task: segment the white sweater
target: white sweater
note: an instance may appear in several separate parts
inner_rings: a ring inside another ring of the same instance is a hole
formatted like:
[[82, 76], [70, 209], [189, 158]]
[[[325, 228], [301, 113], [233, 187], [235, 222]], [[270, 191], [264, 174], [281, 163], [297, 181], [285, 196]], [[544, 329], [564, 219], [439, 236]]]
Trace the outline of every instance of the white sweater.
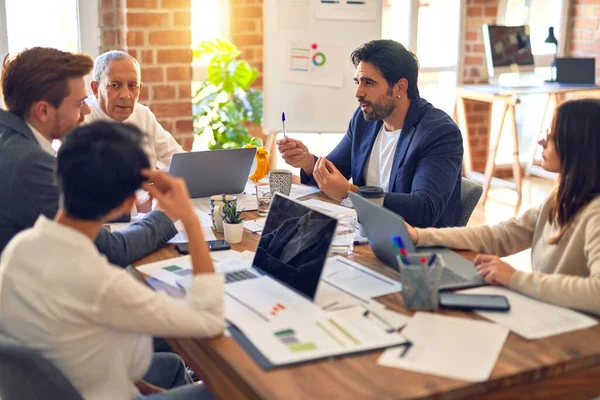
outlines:
[[[134, 124], [146, 135], [142, 143], [142, 147], [148, 156], [151, 167], [156, 167], [160, 169], [169, 167], [173, 154], [180, 153], [185, 151], [165, 129], [160, 124], [153, 113], [148, 107], [136, 102], [133, 112], [129, 118], [123, 122]], [[88, 123], [99, 120], [110, 121], [115, 121], [101, 109], [100, 105], [94, 95], [89, 95], [86, 101], [91, 110], [90, 114], [86, 115], [84, 123]]]
[[465, 249], [486, 254], [492, 254], [503, 257], [531, 248], [533, 272], [516, 271], [509, 282], [509, 288], [549, 303], [580, 310], [600, 315], [600, 196], [595, 198], [576, 215], [571, 225], [557, 244], [549, 244], [548, 240], [558, 232], [559, 228], [548, 221], [548, 213], [553, 201], [551, 196], [541, 205], [530, 209], [518, 218], [514, 218], [494, 226], [483, 226], [462, 228], [426, 229], [418, 229], [418, 246], [442, 246], [458, 249]]

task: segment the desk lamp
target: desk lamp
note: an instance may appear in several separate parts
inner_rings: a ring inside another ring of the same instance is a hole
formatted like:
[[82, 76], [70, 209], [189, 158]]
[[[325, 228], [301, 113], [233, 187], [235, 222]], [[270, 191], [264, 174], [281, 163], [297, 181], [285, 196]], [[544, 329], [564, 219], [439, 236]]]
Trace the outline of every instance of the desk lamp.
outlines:
[[555, 36], [554, 33], [554, 27], [549, 27], [548, 34], [548, 35], [544, 42], [547, 43], [556, 45], [555, 46], [555, 50], [554, 57], [553, 61], [551, 65], [551, 78], [548, 82], [555, 82], [556, 80], [556, 74], [555, 76], [556, 68], [556, 61], [558, 50], [558, 41]]

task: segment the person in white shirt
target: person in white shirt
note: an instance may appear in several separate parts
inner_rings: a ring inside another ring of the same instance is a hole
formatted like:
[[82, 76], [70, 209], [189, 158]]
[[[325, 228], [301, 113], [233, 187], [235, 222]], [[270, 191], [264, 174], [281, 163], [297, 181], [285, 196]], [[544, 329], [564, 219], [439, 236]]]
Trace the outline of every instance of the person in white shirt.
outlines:
[[134, 57], [122, 51], [108, 51], [97, 57], [94, 62], [93, 80], [90, 84], [93, 94], [88, 97], [86, 101], [91, 111], [85, 118], [85, 123], [100, 120], [127, 122], [137, 126], [144, 134], [142, 147], [148, 156], [152, 168], [169, 168], [173, 154], [186, 152], [160, 124], [150, 108], [138, 102], [142, 87], [140, 65]]
[[[38, 351], [57, 366], [86, 400], [115, 399], [211, 399], [211, 395], [203, 385], [188, 385], [166, 392], [140, 380], [151, 364], [153, 375], [157, 374], [152, 351], [152, 335], [172, 337], [215, 337], [224, 330], [223, 301], [223, 277], [215, 274], [199, 222], [184, 182], [161, 171], [151, 170], [148, 158], [139, 145], [142, 133], [132, 125], [102, 122], [79, 126], [66, 137], [57, 155], [56, 174], [61, 206], [53, 221], [41, 215], [32, 228], [22, 231], [9, 242], [0, 260], [0, 333]], [[105, 222], [130, 209], [135, 200], [134, 192], [141, 186], [149, 191], [164, 208], [175, 214], [183, 223], [188, 234], [194, 278], [183, 302], [151, 290], [123, 269], [111, 264], [98, 252], [93, 241]], [[163, 371], [172, 376], [173, 371]]]

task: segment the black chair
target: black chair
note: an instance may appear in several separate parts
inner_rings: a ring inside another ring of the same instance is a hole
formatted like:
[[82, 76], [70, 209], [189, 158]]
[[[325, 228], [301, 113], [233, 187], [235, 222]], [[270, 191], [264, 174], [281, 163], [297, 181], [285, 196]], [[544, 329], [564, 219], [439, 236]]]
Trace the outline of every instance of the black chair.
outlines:
[[23, 399], [34, 400], [83, 400], [82, 396], [55, 366], [38, 353], [6, 339], [0, 339], [0, 400], [19, 400]]

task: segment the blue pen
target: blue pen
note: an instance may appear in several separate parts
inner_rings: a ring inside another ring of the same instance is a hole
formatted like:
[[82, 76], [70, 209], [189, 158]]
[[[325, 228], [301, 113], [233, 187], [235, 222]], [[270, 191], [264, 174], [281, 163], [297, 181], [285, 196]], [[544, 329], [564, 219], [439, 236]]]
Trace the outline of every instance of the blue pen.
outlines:
[[435, 262], [437, 257], [436, 253], [433, 253], [430, 258], [428, 264], [429, 267], [431, 267], [434, 263]]
[[401, 237], [397, 235], [395, 235], [391, 238], [396, 250], [402, 259], [405, 264], [410, 264], [410, 262], [408, 258], [408, 254], [404, 246], [404, 244]]
[[282, 121], [283, 131], [284, 137], [288, 138], [287, 137], [286, 131], [286, 127], [285, 120], [286, 122], [285, 113], [286, 112], [282, 112]]

